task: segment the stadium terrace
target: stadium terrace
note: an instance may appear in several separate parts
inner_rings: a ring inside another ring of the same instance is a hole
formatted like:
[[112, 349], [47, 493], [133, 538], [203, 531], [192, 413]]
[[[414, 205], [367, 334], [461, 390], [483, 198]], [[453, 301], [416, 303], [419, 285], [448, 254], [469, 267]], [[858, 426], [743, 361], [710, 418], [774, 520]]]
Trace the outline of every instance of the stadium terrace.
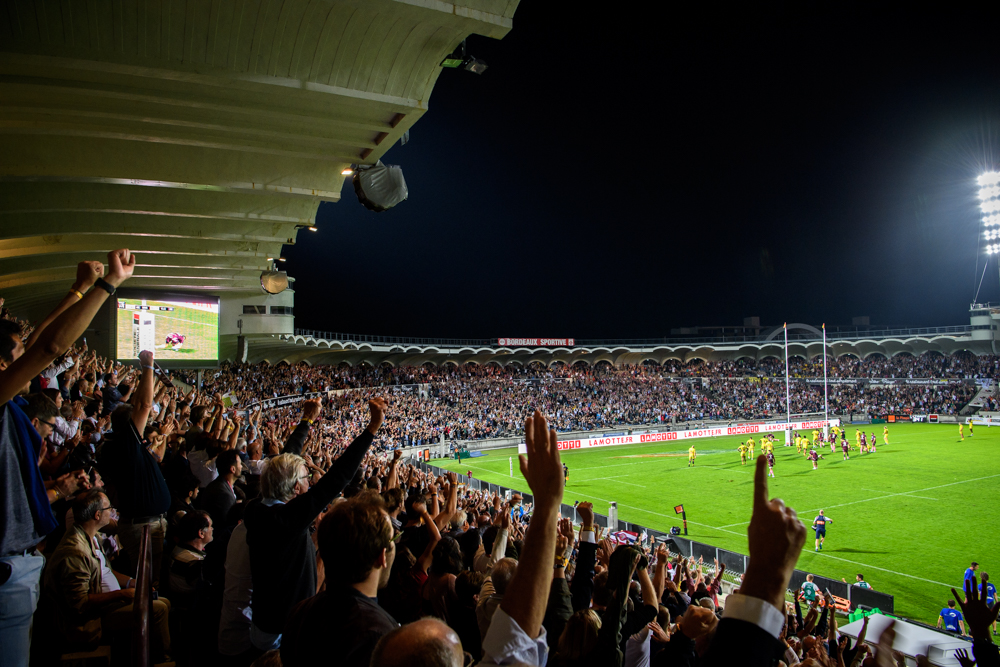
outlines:
[[[529, 252], [504, 256], [504, 270], [538, 279], [531, 288], [545, 296], [524, 309], [556, 310], [558, 293], [521, 267], [543, 259], [554, 276], [566, 257], [584, 265], [603, 257], [592, 239], [613, 239], [616, 251], [646, 237], [622, 224], [645, 216], [655, 223], [660, 237], [627, 266], [641, 270], [678, 255], [710, 258], [691, 281], [730, 257], [685, 251], [675, 232], [696, 225], [633, 209], [640, 199], [659, 206], [671, 170], [705, 173], [682, 153], [657, 155], [657, 138], [715, 134], [674, 122], [655, 92], [703, 101], [684, 87], [701, 77], [733, 97], [708, 115], [768, 143], [802, 117], [834, 142], [812, 111], [833, 101], [858, 76], [844, 58], [863, 51], [852, 34], [835, 34], [822, 105], [788, 85], [810, 107], [771, 115], [768, 126], [745, 132], [753, 91], [783, 87], [730, 80], [742, 70], [729, 62], [710, 77], [677, 76], [737, 34], [794, 59], [785, 47], [712, 7], [707, 21], [675, 16], [682, 3], [532, 3], [534, 15], [553, 18], [507, 40], [521, 0], [0, 0], [0, 667], [997, 667], [1000, 304], [978, 303], [977, 289], [965, 323], [919, 329], [800, 324], [711, 328], [640, 340], [591, 340], [556, 336], [574, 331], [496, 331], [496, 339], [417, 338], [296, 328], [296, 313], [364, 327], [342, 313], [338, 289], [362, 293], [367, 313], [407, 321], [372, 273], [395, 286], [419, 274], [463, 281], [456, 248], [485, 268], [478, 254], [498, 239], [516, 238]], [[787, 228], [775, 236], [833, 279], [891, 272], [895, 265], [855, 266], [854, 246], [890, 237], [865, 231], [838, 234], [835, 246], [798, 241]], [[406, 164], [422, 164], [420, 205], [448, 211], [485, 234], [432, 233], [407, 218]], [[987, 171], [965, 185], [978, 239], [1000, 241], [1000, 172]], [[972, 21], [957, 32], [937, 25], [945, 10], [893, 12], [893, 31], [934, 49], [934, 67], [965, 87], [972, 78], [939, 65], [947, 46], [897, 27], [898, 15], [929, 16], [937, 33], [958, 33], [978, 50], [991, 48]], [[461, 203], [462, 193], [489, 207], [499, 172], [515, 173], [519, 185], [501, 195], [542, 220], [489, 217]], [[926, 223], [955, 194], [922, 193], [902, 240], [946, 233]], [[400, 221], [432, 244], [386, 261]], [[760, 203], [733, 196], [741, 211], [728, 219], [762, 238]], [[296, 303], [296, 271], [323, 268], [315, 302]], [[446, 94], [462, 101], [429, 133], [411, 130]], [[595, 214], [589, 231], [566, 203], [612, 201], [615, 215]], [[441, 289], [455, 313], [461, 308], [501, 310], [486, 289], [467, 300]], [[555, 142], [567, 137], [603, 162], [597, 170], [570, 161]], [[505, 141], [499, 127], [518, 117], [533, 124], [532, 145]], [[700, 23], [711, 34], [689, 56], [663, 56]], [[583, 291], [599, 274], [560, 287], [587, 296], [580, 318], [610, 303]], [[346, 205], [364, 216], [362, 243], [345, 239]], [[798, 228], [832, 228], [837, 215], [796, 214]], [[828, 19], [788, 32], [821, 44]], [[586, 251], [559, 248], [561, 216]], [[764, 272], [797, 259], [760, 253]], [[641, 276], [633, 292], [673, 288]], [[717, 190], [748, 171], [719, 171]], [[514, 81], [517, 95], [498, 95], [493, 82]], [[636, 101], [656, 98], [654, 114], [636, 113]], [[478, 146], [474, 161], [443, 152]], [[323, 251], [323, 261], [295, 263], [296, 255]], [[496, 269], [486, 277], [521, 297]], [[557, 38], [575, 39], [579, 49], [560, 53]], [[363, 268], [354, 273], [340, 262], [351, 252]], [[979, 244], [985, 257], [1000, 254], [1000, 243]], [[523, 83], [544, 76], [543, 95]], [[597, 54], [605, 62], [593, 69], [582, 56]]]

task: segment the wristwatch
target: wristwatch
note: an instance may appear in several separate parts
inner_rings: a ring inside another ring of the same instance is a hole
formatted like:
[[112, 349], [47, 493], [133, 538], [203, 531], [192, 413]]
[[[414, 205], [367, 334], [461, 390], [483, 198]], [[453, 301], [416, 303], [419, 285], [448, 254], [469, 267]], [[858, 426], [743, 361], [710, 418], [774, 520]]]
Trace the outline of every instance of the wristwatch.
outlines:
[[102, 278], [98, 277], [94, 284], [94, 285], [108, 292], [109, 295], [114, 295], [116, 291], [116, 288]]

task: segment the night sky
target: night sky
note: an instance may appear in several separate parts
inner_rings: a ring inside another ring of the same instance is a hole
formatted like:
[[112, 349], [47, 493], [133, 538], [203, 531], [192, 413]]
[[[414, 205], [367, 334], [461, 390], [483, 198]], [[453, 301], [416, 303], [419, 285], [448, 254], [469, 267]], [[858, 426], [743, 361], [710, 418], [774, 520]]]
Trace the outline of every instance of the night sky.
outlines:
[[[444, 70], [408, 144], [391, 148], [382, 161], [403, 167], [410, 199], [379, 215], [361, 207], [348, 180], [339, 203], [320, 206], [317, 233], [299, 232], [299, 244], [284, 251], [296, 288], [296, 326], [342, 332], [436, 337], [656, 337], [682, 326], [735, 325], [756, 314], [764, 325], [791, 322], [850, 324], [852, 316], [869, 315], [873, 325], [964, 325], [984, 266], [975, 177], [996, 165], [1000, 138], [1000, 39], [996, 39], [995, 16], [973, 12], [949, 15], [898, 8], [897, 13], [733, 14], [716, 4], [703, 14], [678, 14], [673, 6], [656, 15], [627, 4], [619, 12], [582, 10], [585, 4], [523, 0], [503, 41], [471, 36], [468, 51], [489, 63], [484, 75]], [[1000, 300], [996, 257], [987, 271], [978, 301]]]

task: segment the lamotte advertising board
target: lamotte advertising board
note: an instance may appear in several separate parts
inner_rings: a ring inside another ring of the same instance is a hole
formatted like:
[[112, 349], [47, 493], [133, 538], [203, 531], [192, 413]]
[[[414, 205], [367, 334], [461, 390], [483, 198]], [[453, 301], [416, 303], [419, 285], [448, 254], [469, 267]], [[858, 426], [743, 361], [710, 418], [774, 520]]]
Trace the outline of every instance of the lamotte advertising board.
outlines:
[[[790, 422], [766, 423], [746, 423], [729, 426], [657, 433], [646, 433], [640, 434], [596, 437], [585, 439], [557, 441], [558, 450], [570, 450], [612, 446], [644, 444], [649, 443], [725, 436], [762, 434], [770, 432], [779, 433], [787, 429], [795, 431], [806, 430], [819, 430], [826, 426], [839, 426], [842, 422], [838, 419]], [[518, 445], [518, 453], [527, 453], [526, 445], [522, 443]]]

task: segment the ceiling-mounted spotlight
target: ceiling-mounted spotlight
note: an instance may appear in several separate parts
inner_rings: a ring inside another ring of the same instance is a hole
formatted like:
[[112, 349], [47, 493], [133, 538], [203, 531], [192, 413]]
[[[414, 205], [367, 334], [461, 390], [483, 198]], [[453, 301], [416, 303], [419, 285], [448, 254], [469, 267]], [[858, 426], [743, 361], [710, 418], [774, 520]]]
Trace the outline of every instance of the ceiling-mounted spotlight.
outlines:
[[341, 171], [341, 175], [345, 176], [349, 176], [353, 174], [355, 172], [354, 171], [353, 167], [347, 167], [349, 168], [345, 168]]
[[486, 63], [482, 60], [472, 56], [468, 56], [466, 52], [466, 43], [464, 39], [457, 48], [441, 62], [441, 67], [452, 68], [461, 68], [477, 74], [482, 74], [488, 67]]
[[262, 272], [260, 279], [262, 290], [270, 294], [278, 294], [289, 288], [287, 273], [283, 271], [276, 271], [272, 270]]
[[379, 160], [374, 166], [358, 165], [357, 174], [353, 180], [355, 191], [361, 203], [367, 208], [376, 212], [382, 212], [408, 198], [408, 190], [400, 167], [393, 165], [386, 166]]

